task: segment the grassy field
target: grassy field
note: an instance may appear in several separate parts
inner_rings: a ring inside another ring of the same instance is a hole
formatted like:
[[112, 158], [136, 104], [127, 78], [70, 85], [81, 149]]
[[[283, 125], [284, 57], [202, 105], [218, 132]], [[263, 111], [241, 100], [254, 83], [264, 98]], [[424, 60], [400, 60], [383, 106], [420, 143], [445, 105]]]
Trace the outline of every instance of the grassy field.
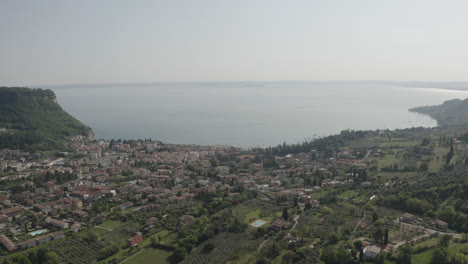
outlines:
[[351, 199], [356, 197], [360, 195], [359, 194], [358, 191], [354, 190], [347, 190], [337, 195], [338, 198], [346, 198]]
[[[429, 164], [429, 171], [435, 172], [441, 169], [445, 163], [445, 159], [444, 156], [449, 152], [450, 148], [448, 147], [435, 147], [434, 150], [433, 157], [430, 163]], [[456, 158], [452, 159], [455, 160], [455, 159]]]
[[[145, 239], [137, 245], [142, 248], [146, 248], [142, 250], [146, 250], [151, 248], [147, 248], [151, 243], [151, 237], [155, 237], [156, 238], [160, 237], [162, 243], [171, 244], [176, 234], [171, 232], [167, 230], [161, 230], [161, 231]], [[106, 263], [110, 260], [114, 259], [121, 260], [125, 259], [128, 253], [128, 249], [124, 249], [126, 250], [121, 250], [115, 254], [107, 258], [100, 263]], [[136, 254], [142, 254], [142, 252], [138, 253]], [[171, 254], [170, 252], [167, 253]], [[132, 258], [131, 256], [129, 259]], [[149, 253], [144, 253], [147, 254]]]
[[112, 231], [110, 231], [105, 229], [94, 227], [87, 229], [86, 231], [77, 233], [78, 236], [84, 237], [89, 233], [94, 233], [101, 237], [110, 232]]
[[395, 164], [399, 164], [400, 162], [400, 158], [397, 158], [397, 154], [387, 154], [383, 157], [379, 158], [371, 158], [376, 160], [378, 165], [377, 166], [379, 170], [384, 167], [392, 166]]
[[432, 254], [432, 250], [430, 250], [417, 254], [413, 255], [412, 258], [412, 263], [430, 263], [430, 261]]
[[250, 223], [252, 219], [262, 219], [268, 223], [272, 221], [275, 217], [280, 216], [282, 212], [282, 208], [271, 203], [255, 199], [249, 200], [243, 203], [236, 206], [233, 210], [234, 216], [242, 218], [244, 223]]
[[122, 263], [131, 264], [137, 264], [156, 263], [160, 264], [169, 263], [168, 258], [172, 253], [170, 252], [159, 249], [150, 248], [146, 248], [139, 252], [133, 256], [130, 257]]
[[380, 143], [380, 147], [389, 147], [393, 148], [402, 147], [408, 147], [421, 145], [419, 141], [415, 141], [402, 138], [403, 139], [392, 139], [392, 141], [388, 141]]
[[252, 211], [248, 213], [247, 213], [244, 219], [244, 222], [247, 223], [251, 220], [250, 219], [256, 218], [255, 219], [261, 218], [260, 217], [261, 209], [257, 209]]
[[123, 224], [121, 223], [123, 222], [111, 220], [108, 220], [99, 225], [98, 226], [105, 228], [113, 229]]
[[[418, 254], [414, 254], [412, 258], [412, 263], [430, 263], [430, 260], [433, 253], [434, 248], [425, 251]], [[457, 253], [464, 252], [468, 251], [468, 244], [465, 244], [451, 243], [448, 248], [447, 251], [449, 258], [455, 256]], [[433, 238], [417, 244], [416, 243], [415, 247], [423, 246], [427, 246], [431, 247], [436, 246], [439, 240], [435, 238]]]

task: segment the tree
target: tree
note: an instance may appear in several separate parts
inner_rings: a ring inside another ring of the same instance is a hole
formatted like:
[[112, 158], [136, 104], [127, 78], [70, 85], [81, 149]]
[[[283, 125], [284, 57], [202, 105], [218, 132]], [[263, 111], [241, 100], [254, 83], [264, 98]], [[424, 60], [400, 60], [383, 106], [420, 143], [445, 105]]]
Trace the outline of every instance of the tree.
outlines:
[[389, 230], [387, 229], [385, 229], [384, 243], [385, 245], [389, 243], [388, 242]]
[[358, 250], [360, 250], [362, 247], [362, 242], [361, 240], [357, 240], [353, 242], [354, 247]]
[[289, 217], [288, 213], [287, 208], [284, 208], [283, 211], [282, 216], [285, 221], [287, 221]]
[[59, 259], [57, 253], [53, 251], [50, 251], [46, 253], [46, 261], [42, 263], [44, 264], [59, 264]]
[[280, 263], [290, 264], [288, 263], [293, 263], [294, 255], [294, 251], [293, 253], [290, 249], [287, 253], [282, 256], [282, 262]]
[[430, 141], [428, 138], [423, 138], [421, 145], [424, 146], [425, 146], [429, 145]]
[[419, 170], [422, 171], [428, 171], [429, 166], [428, 165], [426, 162], [422, 162], [419, 167]]
[[265, 248], [262, 251], [261, 255], [268, 258], [273, 259], [279, 255], [280, 255], [281, 251], [281, 247], [280, 246], [277, 242], [274, 242], [270, 244], [267, 244]]
[[86, 240], [91, 243], [92, 242], [94, 242], [98, 240], [99, 238], [97, 234], [92, 232], [88, 232], [86, 235]]
[[466, 255], [462, 253], [457, 253], [452, 259], [452, 263], [455, 264], [468, 264], [468, 255]]
[[442, 248], [438, 247], [433, 250], [433, 253], [431, 257], [430, 264], [445, 264], [449, 263], [447, 252], [445, 248]]
[[372, 222], [375, 222], [378, 218], [377, 212], [374, 212], [372, 220]]
[[440, 237], [439, 242], [439, 246], [442, 248], [448, 248], [450, 241], [452, 237], [449, 235], [444, 235]]
[[187, 250], [183, 247], [181, 247], [174, 251], [174, 252], [172, 256], [174, 261], [174, 262], [178, 263], [183, 261], [187, 254]]
[[211, 242], [206, 243], [203, 248], [202, 252], [206, 254], [207, 254], [213, 251], [215, 247], [215, 243], [213, 241], [209, 241]]
[[335, 244], [339, 242], [340, 238], [338, 234], [336, 233], [332, 233], [334, 234], [331, 234], [328, 238], [329, 243], [334, 245]]
[[400, 249], [400, 253], [398, 255], [396, 259], [396, 264], [411, 264], [411, 247], [407, 246], [405, 246]]
[[384, 264], [385, 262], [386, 252], [383, 250], [381, 250], [378, 254], [375, 259], [375, 264]]
[[446, 156], [446, 164], [449, 164], [454, 154], [454, 152], [453, 143], [452, 143], [449, 151], [447, 155]]
[[11, 260], [13, 263], [18, 264], [31, 264], [32, 262], [25, 256], [21, 254], [17, 254], [19, 255], [14, 256]]
[[383, 232], [382, 228], [378, 228], [375, 232], [374, 236], [377, 241], [382, 242], [382, 238], [384, 237], [384, 230]]

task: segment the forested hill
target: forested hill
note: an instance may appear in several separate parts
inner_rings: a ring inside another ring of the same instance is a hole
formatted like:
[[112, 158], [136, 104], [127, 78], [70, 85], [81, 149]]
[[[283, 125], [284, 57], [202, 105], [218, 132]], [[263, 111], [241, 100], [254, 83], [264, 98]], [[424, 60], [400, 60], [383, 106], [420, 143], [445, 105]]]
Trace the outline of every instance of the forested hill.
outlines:
[[447, 101], [440, 105], [432, 106], [425, 106], [413, 108], [408, 111], [416, 112], [428, 115], [437, 120], [439, 126], [448, 127], [468, 127], [468, 98], [464, 100], [456, 99]]
[[66, 138], [70, 136], [79, 135], [88, 136], [92, 134], [91, 129], [83, 124], [63, 110], [56, 100], [56, 96], [53, 91], [40, 89], [0, 87], [0, 148], [21, 149], [32, 151], [61, 150], [66, 149]]

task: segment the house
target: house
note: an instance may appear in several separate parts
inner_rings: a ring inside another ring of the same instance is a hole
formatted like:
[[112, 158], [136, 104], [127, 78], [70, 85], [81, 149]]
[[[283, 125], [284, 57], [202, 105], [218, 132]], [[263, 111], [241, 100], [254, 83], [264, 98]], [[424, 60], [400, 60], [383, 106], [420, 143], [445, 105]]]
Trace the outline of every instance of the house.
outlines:
[[51, 233], [50, 236], [55, 240], [60, 239], [64, 237], [65, 237], [65, 235], [64, 231], [56, 231], [58, 232]]
[[365, 230], [369, 225], [367, 221], [365, 220], [361, 220], [358, 225], [357, 229], [360, 230]]
[[143, 236], [141, 234], [137, 234], [137, 235], [129, 239], [128, 240], [128, 246], [130, 246], [130, 247], [135, 245], [142, 241], [143, 241]]
[[83, 219], [88, 217], [88, 213], [80, 210], [74, 210], [76, 211], [72, 211], [72, 214], [76, 217], [80, 219]]
[[56, 227], [64, 229], [68, 228], [68, 223], [58, 220], [53, 219], [49, 217], [44, 221], [50, 225]]
[[0, 171], [4, 171], [7, 170], [8, 166], [8, 161], [4, 160], [5, 161], [1, 161], [0, 166]]
[[36, 239], [32, 238], [27, 240], [26, 240], [19, 243], [18, 246], [22, 249], [30, 248], [36, 246], [37, 242]]
[[311, 200], [309, 201], [313, 209], [314, 208], [320, 208], [320, 201], [318, 200]]
[[145, 212], [150, 212], [155, 210], [161, 207], [160, 206], [159, 204], [148, 204], [150, 205], [143, 206], [142, 209]]
[[448, 223], [445, 222], [441, 220], [437, 219], [436, 218], [433, 222], [433, 225], [438, 228], [441, 229], [445, 230], [446, 229], [448, 228]]
[[81, 225], [77, 223], [72, 225], [70, 230], [73, 232], [78, 232], [80, 230], [81, 226]]
[[364, 255], [363, 258], [365, 260], [373, 260], [381, 250], [379, 247], [372, 245], [368, 246], [366, 246], [363, 250]]
[[151, 226], [157, 223], [158, 221], [158, 219], [154, 217], [152, 217], [146, 220], [146, 226]]
[[44, 244], [50, 241], [51, 240], [51, 236], [49, 235], [44, 235], [42, 236], [36, 238], [36, 239], [39, 244]]
[[10, 208], [1, 210], [1, 213], [10, 217], [21, 215], [22, 209], [21, 207], [15, 206]]
[[411, 223], [416, 220], [416, 216], [413, 215], [408, 213], [404, 213], [400, 219], [401, 222]]
[[8, 222], [8, 216], [6, 215], [0, 214], [0, 223], [3, 223]]
[[185, 224], [188, 224], [192, 222], [193, 218], [192, 216], [188, 215], [184, 215], [180, 217], [179, 220]]
[[131, 202], [128, 202], [124, 203], [118, 206], [119, 211], [120, 210], [124, 210], [129, 208], [133, 206], [134, 204]]
[[13, 251], [17, 249], [17, 247], [9, 238], [4, 235], [0, 235], [0, 245], [1, 243], [3, 247], [9, 251]]
[[278, 232], [284, 229], [287, 229], [290, 223], [282, 219], [278, 219], [273, 222], [273, 223], [269, 225], [268, 229], [273, 231]]

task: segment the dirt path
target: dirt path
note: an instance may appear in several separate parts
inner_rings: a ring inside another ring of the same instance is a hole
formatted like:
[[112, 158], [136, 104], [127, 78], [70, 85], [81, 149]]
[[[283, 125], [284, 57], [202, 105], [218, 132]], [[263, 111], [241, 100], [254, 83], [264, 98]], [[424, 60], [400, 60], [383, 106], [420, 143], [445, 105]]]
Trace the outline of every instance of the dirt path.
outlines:
[[298, 221], [299, 215], [298, 215], [294, 217], [293, 221], [295, 221], [295, 223], [291, 229], [290, 229], [289, 233], [293, 230], [294, 230], [296, 226], [298, 223]]
[[97, 228], [106, 230], [111, 231], [113, 231], [113, 229], [102, 227], [98, 226], [94, 226]]
[[366, 160], [371, 153], [371, 150], [368, 150], [366, 154], [363, 158], [358, 161], [360, 163]]
[[138, 251], [138, 252], [133, 255], [127, 257], [120, 262], [120, 263], [124, 263], [128, 260], [136, 256], [145, 250], [144, 249], [144, 248]]
[[267, 241], [268, 240], [264, 240], [259, 246], [257, 250], [259, 252]]

